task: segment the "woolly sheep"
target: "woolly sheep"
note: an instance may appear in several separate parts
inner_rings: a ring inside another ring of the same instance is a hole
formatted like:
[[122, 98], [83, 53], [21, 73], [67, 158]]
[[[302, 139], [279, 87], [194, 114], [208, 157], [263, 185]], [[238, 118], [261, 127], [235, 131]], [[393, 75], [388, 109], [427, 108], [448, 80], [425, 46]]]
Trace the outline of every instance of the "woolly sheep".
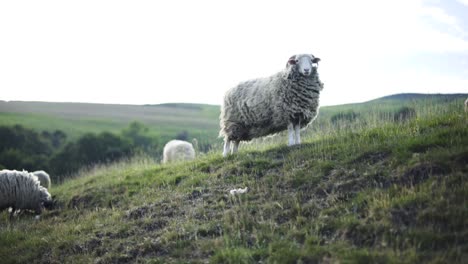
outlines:
[[163, 152], [163, 163], [174, 162], [172, 161], [189, 160], [193, 160], [195, 157], [195, 151], [191, 143], [185, 141], [179, 140], [170, 140], [165, 146]]
[[220, 121], [220, 137], [224, 137], [224, 145], [223, 156], [227, 156], [229, 152], [233, 153], [237, 152], [240, 141], [248, 141], [254, 138], [265, 136], [288, 130], [288, 145], [300, 144], [300, 129], [306, 126], [314, 120], [318, 113], [319, 101], [319, 95], [323, 88], [323, 84], [319, 78], [317, 69], [320, 59], [310, 54], [299, 54], [291, 57], [288, 61], [285, 69], [269, 77], [251, 80], [243, 82], [227, 91], [221, 108]]
[[52, 205], [52, 200], [51, 196], [45, 187], [41, 186], [37, 176], [26, 171], [6, 170], [0, 170], [0, 211], [11, 207], [12, 209], [10, 215], [11, 218], [16, 210], [34, 210], [37, 215], [36, 220], [41, 213], [43, 208]]
[[51, 185], [51, 182], [49, 174], [42, 170], [38, 170], [40, 171], [34, 171], [33, 174], [38, 177], [39, 180], [41, 185], [42, 186], [48, 189], [50, 189]]
[[468, 112], [468, 98], [467, 98], [464, 103], [464, 108], [465, 112]]

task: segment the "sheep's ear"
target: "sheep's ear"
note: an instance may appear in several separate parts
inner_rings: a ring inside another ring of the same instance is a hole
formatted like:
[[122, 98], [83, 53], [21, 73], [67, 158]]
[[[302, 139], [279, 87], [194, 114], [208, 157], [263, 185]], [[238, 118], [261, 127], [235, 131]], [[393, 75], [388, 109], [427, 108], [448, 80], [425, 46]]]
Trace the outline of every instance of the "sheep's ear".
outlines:
[[311, 61], [314, 63], [317, 63], [322, 59], [314, 57], [315, 58]]
[[296, 63], [296, 56], [295, 55], [291, 57], [290, 57], [288, 61], [288, 64], [295, 65]]

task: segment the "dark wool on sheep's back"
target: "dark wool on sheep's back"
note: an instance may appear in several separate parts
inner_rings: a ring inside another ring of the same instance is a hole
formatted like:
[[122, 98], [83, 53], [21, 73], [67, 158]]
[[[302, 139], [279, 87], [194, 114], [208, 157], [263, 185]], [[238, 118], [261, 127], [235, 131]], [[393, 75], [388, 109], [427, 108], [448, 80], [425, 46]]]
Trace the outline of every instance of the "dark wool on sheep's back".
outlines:
[[299, 124], [304, 127], [314, 120], [318, 113], [319, 101], [319, 94], [323, 87], [323, 83], [320, 81], [316, 67], [312, 68], [311, 75], [305, 76], [298, 73], [294, 66], [270, 77], [252, 80], [241, 83], [237, 86], [227, 91], [221, 111], [220, 122], [221, 127], [220, 136], [226, 137], [230, 140], [250, 140], [255, 138], [273, 134], [286, 130], [289, 122], [295, 124]]

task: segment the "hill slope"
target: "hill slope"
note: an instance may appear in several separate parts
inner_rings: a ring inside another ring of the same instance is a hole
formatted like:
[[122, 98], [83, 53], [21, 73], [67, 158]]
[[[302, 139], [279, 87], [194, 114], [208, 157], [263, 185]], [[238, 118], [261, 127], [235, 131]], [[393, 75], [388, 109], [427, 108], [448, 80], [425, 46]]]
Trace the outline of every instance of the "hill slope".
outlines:
[[[6, 263], [22, 263], [27, 262], [50, 263], [90, 262], [101, 263], [206, 263], [298, 263], [338, 262], [350, 263], [461, 263], [468, 258], [468, 180], [468, 129], [468, 116], [457, 110], [446, 113], [422, 117], [408, 122], [387, 124], [355, 130], [344, 129], [319, 138], [309, 138], [304, 145], [289, 148], [281, 144], [261, 151], [247, 151], [243, 147], [238, 155], [223, 159], [219, 153], [208, 154], [186, 164], [160, 165], [143, 160], [133, 160], [84, 172], [82, 176], [51, 188], [59, 204], [58, 209], [44, 213], [41, 221], [36, 222], [27, 213], [9, 223], [6, 212], [0, 215], [0, 258]], [[241, 196], [230, 196], [228, 190], [245, 186], [250, 190]]]
[[466, 98], [468, 94], [429, 94], [409, 93], [404, 93], [400, 94], [397, 94], [386, 96], [373, 100], [369, 101], [371, 102], [375, 102], [379, 103], [379, 102], [392, 100], [397, 101], [407, 101], [422, 100], [426, 100], [441, 101], [439, 100], [448, 101], [453, 100], [461, 97], [462, 98]]

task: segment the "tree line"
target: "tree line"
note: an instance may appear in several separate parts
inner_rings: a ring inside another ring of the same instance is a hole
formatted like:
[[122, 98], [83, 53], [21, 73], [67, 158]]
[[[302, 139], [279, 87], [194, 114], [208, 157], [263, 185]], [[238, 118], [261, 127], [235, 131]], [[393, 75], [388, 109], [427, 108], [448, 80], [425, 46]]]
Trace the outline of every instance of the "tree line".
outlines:
[[[10, 126], [0, 126], [0, 169], [11, 169], [32, 171], [37, 170], [45, 170], [49, 172], [53, 181], [60, 182], [82, 168], [93, 165], [112, 162], [140, 154], [148, 155], [156, 159], [160, 159], [165, 142], [170, 139], [151, 134], [148, 127], [138, 122], [133, 122], [119, 133], [104, 132], [98, 133], [88, 133], [73, 141], [67, 139], [66, 133], [60, 130], [50, 131], [38, 131], [18, 125]], [[186, 131], [181, 131], [172, 137], [189, 141], [190, 134]], [[209, 149], [209, 143], [202, 144], [202, 149]]]

